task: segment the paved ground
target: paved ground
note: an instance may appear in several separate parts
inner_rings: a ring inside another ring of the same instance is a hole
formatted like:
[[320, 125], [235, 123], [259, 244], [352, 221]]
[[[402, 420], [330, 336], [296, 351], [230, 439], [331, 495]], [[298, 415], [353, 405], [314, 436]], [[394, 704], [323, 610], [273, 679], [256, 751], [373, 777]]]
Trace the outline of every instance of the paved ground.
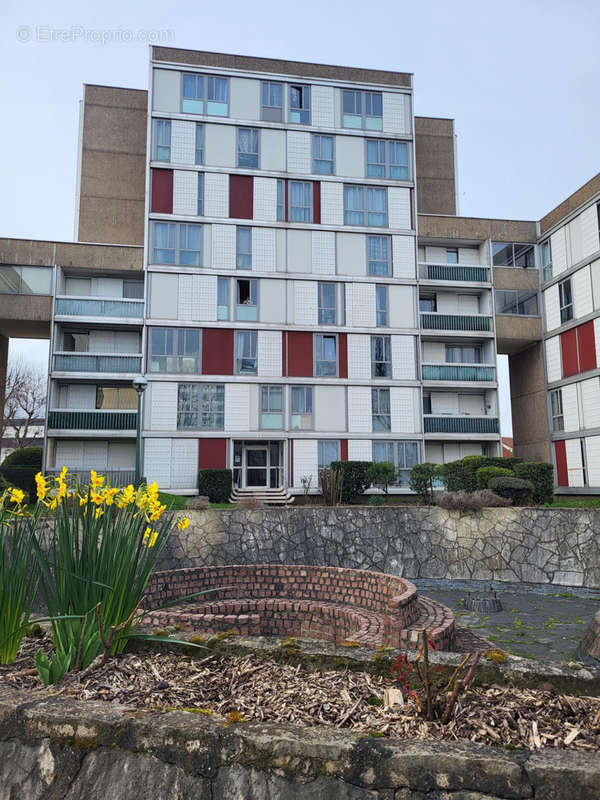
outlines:
[[[545, 587], [520, 584], [509, 584], [454, 581], [414, 580], [421, 593], [448, 606], [454, 611], [459, 625], [464, 626], [485, 637], [507, 652], [524, 657], [557, 660], [572, 660], [576, 658], [576, 649], [593, 615], [600, 607], [600, 591], [574, 589], [569, 587]], [[495, 589], [504, 609], [499, 613], [480, 614], [466, 610], [461, 602], [469, 590], [474, 594], [487, 591], [491, 585]]]

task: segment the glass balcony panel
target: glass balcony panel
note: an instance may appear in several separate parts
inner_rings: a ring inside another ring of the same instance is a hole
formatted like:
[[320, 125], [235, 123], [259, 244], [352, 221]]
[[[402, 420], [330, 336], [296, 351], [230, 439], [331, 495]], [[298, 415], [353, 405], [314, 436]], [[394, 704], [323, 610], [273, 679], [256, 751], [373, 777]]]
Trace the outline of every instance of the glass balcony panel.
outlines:
[[97, 299], [57, 298], [56, 302], [55, 313], [59, 315], [77, 316], [142, 318], [144, 314], [144, 303], [126, 300], [112, 299]]
[[54, 355], [54, 371], [75, 372], [120, 373], [139, 373], [141, 369], [141, 355], [107, 355], [87, 353], [59, 353]]

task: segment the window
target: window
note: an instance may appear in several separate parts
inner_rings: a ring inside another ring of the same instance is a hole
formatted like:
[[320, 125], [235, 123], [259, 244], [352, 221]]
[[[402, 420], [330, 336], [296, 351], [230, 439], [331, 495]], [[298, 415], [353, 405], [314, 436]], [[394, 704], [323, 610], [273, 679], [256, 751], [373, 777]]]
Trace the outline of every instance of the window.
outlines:
[[237, 248], [236, 257], [236, 265], [238, 269], [252, 269], [252, 232], [250, 227], [237, 227], [236, 232], [236, 244]]
[[573, 303], [571, 285], [571, 280], [567, 279], [559, 284], [559, 299], [561, 324], [573, 319]]
[[454, 248], [446, 248], [446, 264], [459, 264], [459, 254], [458, 249]]
[[376, 287], [376, 323], [377, 327], [387, 327], [389, 323], [388, 319], [389, 297], [388, 286], [379, 284]]
[[390, 336], [371, 336], [371, 373], [373, 378], [391, 378], [392, 374], [391, 365], [391, 341]]
[[198, 216], [204, 216], [204, 173], [200, 172], [198, 174], [197, 208]]
[[217, 291], [217, 320], [229, 320], [229, 278], [218, 278]]
[[310, 87], [302, 85], [290, 85], [289, 90], [289, 123], [310, 124]]
[[201, 123], [196, 123], [195, 134], [195, 164], [200, 165], [204, 164], [204, 125]]
[[153, 263], [162, 264], [198, 266], [202, 266], [202, 225], [190, 223], [171, 223], [153, 222], [152, 226], [153, 230]]
[[354, 225], [387, 227], [387, 188], [368, 187], [353, 185], [344, 185], [344, 225]]
[[550, 394], [551, 404], [552, 430], [555, 432], [564, 431], [564, 421], [562, 399], [562, 389], [552, 390]]
[[319, 324], [336, 324], [336, 283], [325, 283], [319, 282], [318, 287], [318, 320]]
[[236, 320], [247, 321], [258, 321], [258, 281], [255, 279], [236, 279]]
[[200, 75], [184, 73], [182, 77], [182, 111], [189, 113], [204, 113], [204, 77]]
[[344, 89], [342, 93], [342, 126], [348, 128], [354, 128], [372, 130], [382, 130], [382, 92], [376, 92], [348, 90]]
[[367, 236], [368, 275], [387, 276], [391, 274], [391, 250], [390, 237], [384, 235], [380, 236]]
[[235, 332], [235, 370], [236, 374], [257, 374], [257, 331], [238, 331]]
[[312, 139], [313, 151], [313, 173], [334, 175], [334, 138], [331, 136], [317, 135], [313, 135]]
[[311, 182], [289, 181], [289, 220], [293, 222], [312, 222], [312, 204], [313, 194]]
[[535, 252], [533, 244], [504, 243], [502, 242], [492, 242], [492, 260], [494, 266], [521, 267], [535, 267]]
[[432, 405], [431, 394], [432, 393], [428, 392], [423, 394], [423, 414], [432, 414]]
[[261, 85], [262, 111], [262, 119], [266, 121], [283, 122], [283, 83], [264, 81]]
[[420, 312], [425, 313], [435, 313], [437, 310], [437, 300], [436, 295], [432, 295], [428, 296], [420, 296], [419, 301], [419, 308]]
[[63, 348], [65, 352], [89, 352], [89, 334], [85, 332], [65, 331], [63, 338]]
[[496, 313], [498, 314], [538, 316], [538, 296], [536, 292], [532, 292], [501, 290], [496, 290], [495, 297]]
[[201, 334], [200, 329], [183, 328], [151, 328], [149, 336], [149, 372], [201, 374]]
[[194, 73], [183, 73], [182, 80], [182, 112], [187, 113], [204, 114], [216, 116], [228, 116], [229, 78], [199, 75]]
[[385, 442], [373, 442], [373, 461], [377, 463], [384, 462], [393, 463], [398, 470], [397, 474], [396, 485], [403, 487], [408, 487], [411, 467], [419, 462], [419, 443], [416, 441], [387, 441]]
[[388, 141], [375, 139], [367, 139], [366, 147], [367, 177], [382, 178], [389, 178], [401, 180], [408, 180], [410, 176], [409, 159], [409, 147], [407, 142]]
[[132, 387], [121, 387], [97, 386], [96, 391], [96, 399], [95, 408], [99, 410], [105, 409], [116, 410], [136, 410], [138, 405], [137, 392]]
[[313, 389], [309, 386], [291, 386], [290, 428], [293, 430], [311, 430], [313, 427], [313, 421], [312, 417], [313, 409]]
[[237, 163], [238, 167], [253, 168], [258, 168], [259, 164], [259, 130], [252, 128], [238, 128], [237, 134], [238, 148]]
[[225, 393], [223, 384], [178, 384], [178, 402], [177, 429], [197, 429], [224, 430], [224, 397]]
[[122, 295], [124, 299], [143, 299], [144, 295], [144, 281], [123, 280], [123, 291]]
[[261, 386], [261, 418], [260, 427], [263, 429], [274, 429], [279, 430], [283, 429], [283, 386], [269, 385], [267, 386]]
[[549, 280], [552, 276], [552, 263], [551, 242], [549, 238], [548, 240], [542, 243], [540, 247], [542, 271], [543, 280]]
[[170, 162], [171, 158], [171, 120], [154, 120], [154, 121], [154, 151], [153, 156], [154, 160]]
[[340, 460], [340, 444], [339, 440], [318, 440], [318, 469], [329, 469], [332, 462]]
[[331, 335], [316, 334], [315, 337], [315, 376], [333, 376], [337, 375], [337, 341], [335, 336]]
[[285, 182], [281, 179], [277, 179], [277, 221], [286, 221], [285, 208]]
[[445, 354], [446, 363], [470, 364], [475, 363], [482, 363], [482, 357], [481, 348], [478, 346], [446, 345]]
[[372, 421], [373, 431], [391, 431], [390, 391], [389, 388], [372, 388]]

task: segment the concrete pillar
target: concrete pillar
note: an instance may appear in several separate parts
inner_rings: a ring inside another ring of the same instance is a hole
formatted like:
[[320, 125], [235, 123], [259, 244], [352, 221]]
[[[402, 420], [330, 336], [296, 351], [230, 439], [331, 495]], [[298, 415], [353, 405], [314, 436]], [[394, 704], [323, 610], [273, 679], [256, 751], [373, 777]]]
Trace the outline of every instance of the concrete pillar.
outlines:
[[509, 355], [509, 366], [511, 389], [511, 400], [514, 446], [514, 455], [529, 460], [550, 461], [548, 422], [542, 347], [542, 342], [536, 342], [534, 345], [518, 353]]

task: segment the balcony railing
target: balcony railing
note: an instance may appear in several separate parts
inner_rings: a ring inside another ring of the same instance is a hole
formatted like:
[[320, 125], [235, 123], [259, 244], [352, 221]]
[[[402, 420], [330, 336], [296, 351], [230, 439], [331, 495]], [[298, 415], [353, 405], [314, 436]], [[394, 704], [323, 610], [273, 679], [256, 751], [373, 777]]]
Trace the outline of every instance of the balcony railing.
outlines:
[[473, 265], [451, 265], [439, 263], [419, 263], [419, 277], [422, 279], [446, 281], [481, 282], [490, 282], [489, 268]]
[[495, 366], [477, 365], [441, 364], [422, 364], [422, 380], [456, 381], [495, 381]]
[[121, 411], [92, 410], [51, 410], [48, 414], [48, 429], [73, 430], [120, 430], [135, 431], [137, 421], [137, 412], [133, 410]]
[[[111, 486], [115, 487], [126, 486], [135, 482], [135, 468], [121, 469], [105, 469], [97, 464], [87, 469], [69, 469], [69, 481], [72, 485], [79, 482], [84, 485], [88, 485], [90, 480], [90, 470], [95, 469], [99, 475], [103, 475]], [[45, 473], [50, 476], [57, 475], [61, 472], [60, 468], [48, 468]]]
[[89, 298], [57, 297], [55, 308], [55, 315], [98, 317], [127, 318], [144, 318], [144, 305], [143, 301], [128, 299], [111, 299]]
[[494, 417], [448, 416], [438, 416], [424, 415], [424, 429], [425, 433], [447, 433], [470, 434], [497, 434], [499, 430], [498, 418]]
[[54, 370], [64, 372], [120, 373], [128, 373], [132, 374], [141, 372], [141, 355], [127, 354], [104, 354], [73, 352], [60, 352], [54, 354]]
[[488, 331], [492, 330], [492, 317], [485, 315], [471, 315], [451, 314], [435, 312], [420, 313], [421, 324], [421, 328], [425, 329], [442, 330], [471, 331]]

